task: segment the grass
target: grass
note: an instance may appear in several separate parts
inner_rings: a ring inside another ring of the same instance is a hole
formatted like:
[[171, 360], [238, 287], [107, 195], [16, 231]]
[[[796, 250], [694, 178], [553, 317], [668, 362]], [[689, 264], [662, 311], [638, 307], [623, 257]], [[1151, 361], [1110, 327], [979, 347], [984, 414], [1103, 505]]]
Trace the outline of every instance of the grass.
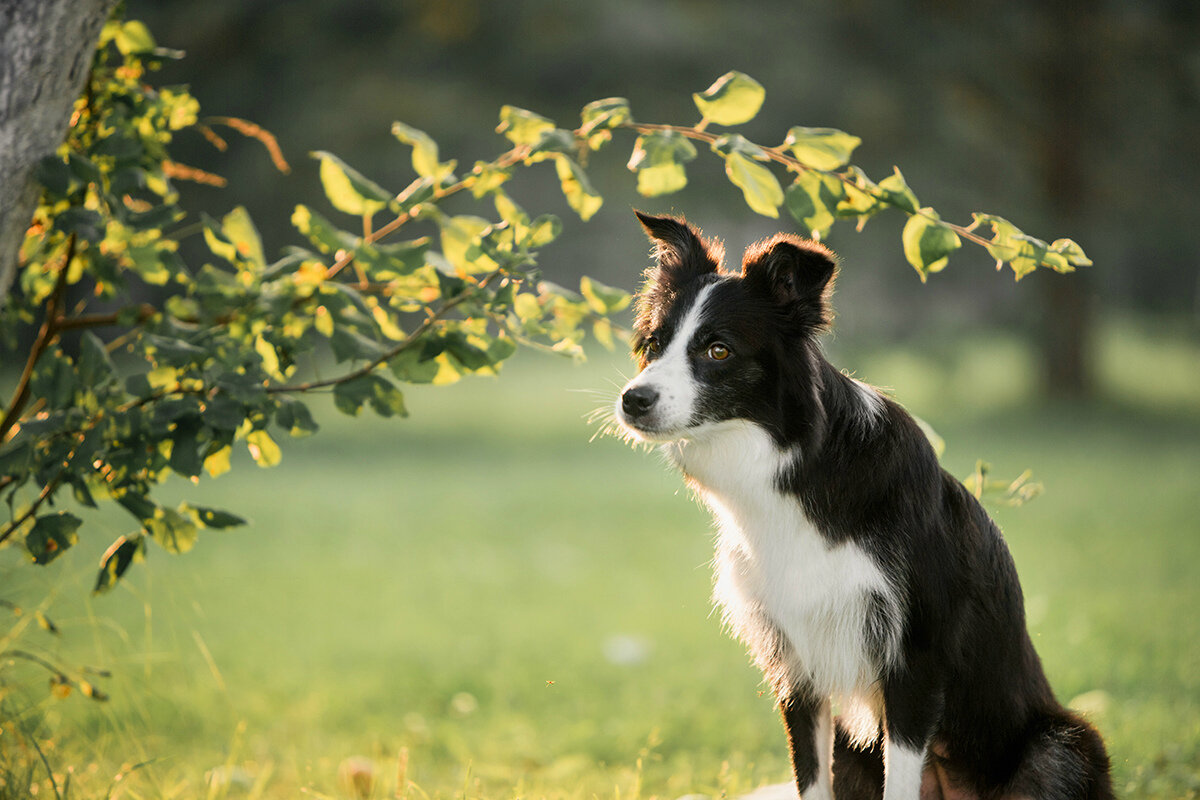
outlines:
[[[607, 390], [623, 361], [602, 357], [584, 369], [522, 356], [503, 381], [480, 379], [408, 396], [413, 419], [389, 423], [322, 415], [323, 434], [287, 443], [283, 465], [260, 471], [246, 458], [231, 474], [195, 489], [177, 480], [163, 493], [237, 511], [253, 519], [250, 528], [206, 534], [187, 557], [157, 550], [109, 597], [88, 597], [98, 555], [130, 522], [115, 512], [91, 516], [82, 542], [48, 569], [30, 569], [12, 548], [0, 552], [0, 596], [43, 608], [63, 631], [59, 638], [27, 625], [20, 638], [66, 664], [106, 667], [108, 703], [47, 696], [42, 674], [6, 667], [8, 727], [1, 728], [0, 796], [24, 796], [31, 772], [39, 796], [54, 796], [40, 763], [20, 742], [37, 741], [71, 797], [389, 797], [402, 788], [409, 797], [639, 798], [734, 794], [787, 776], [785, 743], [770, 700], [739, 646], [722, 634], [709, 606], [710, 521], [657, 458], [592, 435], [581, 418], [603, 400], [568, 388]], [[995, 508], [1022, 573], [1031, 629], [1057, 692], [1087, 710], [1108, 739], [1118, 788], [1129, 798], [1200, 797], [1200, 596], [1195, 573], [1200, 561], [1200, 378], [1195, 341], [1114, 327], [1103, 345], [1109, 401], [1078, 409], [1031, 404], [1028, 353], [1017, 345], [964, 341], [938, 354], [844, 352], [839, 360], [865, 379], [886, 385], [949, 440], [945, 464], [962, 476], [983, 456], [1004, 476], [1032, 466], [1047, 492], [1023, 509]], [[16, 720], [37, 735], [17, 736]]]

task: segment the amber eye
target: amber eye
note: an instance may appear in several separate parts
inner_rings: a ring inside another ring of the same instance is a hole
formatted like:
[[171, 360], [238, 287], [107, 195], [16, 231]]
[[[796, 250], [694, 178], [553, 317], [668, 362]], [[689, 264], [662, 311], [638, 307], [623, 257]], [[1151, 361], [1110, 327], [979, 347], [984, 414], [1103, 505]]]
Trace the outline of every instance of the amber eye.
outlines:
[[708, 358], [719, 361], [724, 360], [730, 356], [730, 351], [728, 347], [721, 343], [715, 343], [710, 345], [706, 353]]
[[646, 356], [657, 356], [661, 350], [661, 345], [657, 337], [651, 336], [645, 341], [644, 348], [644, 352]]

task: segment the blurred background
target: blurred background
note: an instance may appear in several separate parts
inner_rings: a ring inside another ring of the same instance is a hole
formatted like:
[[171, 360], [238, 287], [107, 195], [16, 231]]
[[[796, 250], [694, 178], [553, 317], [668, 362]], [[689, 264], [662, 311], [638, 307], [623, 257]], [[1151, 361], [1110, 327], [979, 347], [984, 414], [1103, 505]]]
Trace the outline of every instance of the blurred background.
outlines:
[[[502, 151], [505, 142], [493, 132], [501, 104], [530, 108], [572, 128], [584, 103], [604, 96], [627, 96], [641, 121], [692, 124], [697, 115], [690, 96], [730, 68], [752, 75], [767, 88], [767, 102], [745, 131], [753, 141], [775, 145], [791, 125], [838, 127], [864, 138], [854, 160], [878, 180], [899, 164], [920, 199], [949, 219], [968, 223], [972, 210], [999, 213], [1039, 238], [1071, 237], [1082, 243], [1097, 267], [1071, 279], [1039, 273], [1018, 289], [1007, 275], [987, 275], [990, 260], [979, 248], [965, 247], [948, 273], [921, 288], [898, 247], [899, 217], [873, 220], [861, 236], [849, 226], [835, 227], [829, 242], [845, 259], [842, 335], [902, 340], [933, 327], [995, 325], [1024, 333], [1040, 347], [1043, 383], [1057, 394], [1084, 395], [1093, 389], [1096, 327], [1106, 316], [1126, 310], [1187, 319], [1194, 333], [1200, 308], [1200, 244], [1194, 235], [1200, 198], [1200, 6], [1186, 0], [1028, 1], [906, 0], [829, 3], [760, 1], [749, 7], [711, 2], [417, 0], [405, 2], [132, 2], [129, 14], [146, 18], [162, 42], [189, 54], [162, 74], [163, 81], [189, 83], [206, 113], [250, 118], [277, 133], [296, 170], [289, 178], [279, 176], [254, 142], [243, 142], [213, 166], [232, 180], [233, 192], [196, 187], [197, 203], [223, 214], [234, 198], [248, 206], [271, 246], [295, 241], [288, 221], [294, 202], [321, 202], [311, 150], [329, 149], [394, 191], [410, 181], [407, 153], [389, 134], [394, 119], [428, 131], [463, 166]], [[588, 226], [571, 219], [551, 180], [527, 187], [533, 207], [554, 207], [573, 226], [542, 258], [546, 274], [566, 286], [580, 273], [631, 288], [643, 264], [644, 247], [629, 219], [630, 206], [680, 211], [738, 253], [745, 244], [784, 226], [741, 207], [714, 157], [692, 162], [688, 190], [653, 203], [637, 197], [624, 167], [632, 143], [618, 140], [590, 169], [607, 204]], [[194, 140], [177, 154], [186, 163], [214, 164], [211, 146]]]
[[[1200, 797], [1200, 491], [1200, 23], [1200, 5], [1188, 0], [845, 0], [841, 3], [419, 0], [384, 2], [127, 0], [128, 18], [146, 20], [161, 45], [187, 51], [155, 81], [190, 84], [205, 114], [249, 118], [275, 133], [294, 171], [278, 174], [257, 142], [232, 136], [224, 154], [202, 139], [178, 141], [175, 159], [229, 177], [227, 189], [183, 184], [184, 204], [217, 216], [247, 205], [271, 254], [299, 240], [288, 220], [296, 202], [329, 211], [309, 151], [327, 149], [393, 192], [411, 181], [409, 151], [389, 134], [394, 119], [427, 131], [461, 167], [507, 149], [495, 128], [501, 104], [524, 106], [573, 128], [585, 102], [621, 94], [641, 122], [695, 123], [692, 95], [730, 69], [747, 72], [767, 88], [764, 109], [744, 130], [751, 140], [773, 146], [792, 125], [837, 127], [864, 138], [854, 160], [877, 180], [899, 165], [921, 202], [964, 224], [973, 210], [1000, 214], [1038, 238], [1074, 237], [1096, 264], [1075, 276], [1038, 272], [1017, 283], [970, 243], [924, 285], [902, 256], [899, 214], [834, 228], [828, 242], [842, 257], [831, 360], [889, 391], [947, 438], [946, 468], [965, 477], [982, 457], [1006, 480], [1031, 467], [1046, 493], [1019, 509], [990, 500], [1022, 573], [1031, 631], [1059, 697], [1088, 714], [1108, 738], [1119, 792], [1139, 799]], [[318, 436], [285, 444], [283, 464], [263, 472], [243, 453], [229, 476], [195, 487], [173, 478], [161, 494], [247, 515], [250, 528], [204, 535], [193, 552], [176, 559], [154, 548], [110, 596], [89, 598], [99, 553], [131, 524], [118, 510], [88, 513], [82, 541], [47, 569], [29, 570], [13, 547], [0, 552], [3, 595], [50, 614], [64, 634], [53, 639], [30, 623], [23, 634], [67, 664], [106, 668], [104, 705], [0, 685], [78, 797], [447, 797], [644, 798], [736, 794], [787, 775], [787, 748], [770, 699], [739, 646], [722, 634], [709, 606], [710, 520], [657, 458], [594, 434], [587, 412], [610, 404], [631, 367], [624, 355], [594, 348], [585, 367], [524, 352], [499, 377], [407, 392], [410, 420], [347, 419], [324, 407]], [[690, 164], [687, 190], [651, 201], [637, 196], [625, 166], [633, 139], [619, 137], [588, 166], [606, 204], [586, 225], [566, 206], [550, 168], [533, 168], [509, 186], [528, 211], [559, 213], [566, 230], [539, 258], [547, 278], [570, 287], [584, 274], [633, 290], [649, 258], [630, 208], [684, 213], [731, 252], [793, 223], [756, 216], [706, 153]], [[35, 760], [25, 781], [52, 792]], [[22, 776], [0, 768], [0, 796]]]

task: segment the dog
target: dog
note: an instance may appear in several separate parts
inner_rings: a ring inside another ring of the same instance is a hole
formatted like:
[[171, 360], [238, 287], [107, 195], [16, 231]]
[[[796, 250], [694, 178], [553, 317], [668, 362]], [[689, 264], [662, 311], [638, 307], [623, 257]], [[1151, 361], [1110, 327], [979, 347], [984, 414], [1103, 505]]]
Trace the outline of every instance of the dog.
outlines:
[[[804, 800], [1105, 800], [1113, 797], [1107, 752], [1097, 730], [1057, 703], [1026, 629], [1022, 594], [1013, 560], [997, 526], [961, 483], [942, 469], [920, 426], [896, 402], [834, 368], [824, 357], [818, 339], [831, 325], [830, 297], [837, 268], [835, 254], [817, 242], [782, 233], [748, 248], [739, 274], [723, 268], [723, 246], [680, 219], [637, 213], [657, 256], [637, 297], [632, 347], [640, 372], [621, 389], [614, 414], [626, 437], [662, 449], [717, 521], [714, 597], [727, 627], [745, 644], [776, 696], [789, 741], [795, 786]], [[843, 712], [834, 720], [830, 702], [837, 701]]]

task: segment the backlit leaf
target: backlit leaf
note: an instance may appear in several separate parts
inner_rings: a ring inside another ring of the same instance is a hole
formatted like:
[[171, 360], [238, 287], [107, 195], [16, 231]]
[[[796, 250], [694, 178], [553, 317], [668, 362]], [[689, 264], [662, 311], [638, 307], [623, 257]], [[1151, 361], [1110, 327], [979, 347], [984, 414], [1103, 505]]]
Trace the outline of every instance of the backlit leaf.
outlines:
[[683, 165], [697, 156], [696, 148], [688, 138], [676, 131], [656, 131], [638, 136], [627, 168], [637, 173], [637, 191], [644, 196], [657, 196], [681, 190], [687, 183], [686, 171]]
[[694, 102], [705, 120], [720, 125], [727, 126], [740, 125], [754, 118], [760, 109], [765, 97], [765, 90], [756, 80], [740, 72], [732, 71], [719, 78], [705, 92], [693, 94]]
[[222, 218], [221, 227], [226, 239], [232, 244], [238, 256], [260, 269], [265, 267], [265, 258], [260, 236], [247, 210], [239, 205]]
[[536, 113], [510, 105], [504, 105], [500, 113], [500, 122], [495, 131], [503, 134], [515, 145], [523, 145], [532, 146], [537, 144], [543, 133], [556, 127], [552, 121]]
[[821, 239], [825, 238], [836, 219], [835, 210], [844, 193], [842, 183], [838, 178], [813, 171], [803, 171], [785, 192], [785, 206], [789, 212], [814, 238]]
[[586, 300], [589, 307], [598, 314], [607, 315], [621, 310], [628, 306], [632, 299], [630, 294], [622, 290], [608, 286], [587, 276], [582, 276], [580, 284], [580, 292]]
[[176, 554], [185, 553], [193, 548], [199, 536], [197, 524], [187, 515], [178, 510], [160, 508], [152, 518], [144, 521], [145, 529], [149, 536], [167, 551]]
[[902, 235], [903, 248], [907, 259], [924, 281], [929, 273], [941, 271], [948, 262], [949, 255], [961, 246], [961, 241], [957, 234], [939, 221], [936, 212], [931, 208], [922, 208], [919, 213], [910, 217], [905, 225]]
[[253, 430], [246, 435], [247, 448], [251, 456], [260, 467], [269, 467], [277, 465], [283, 456], [279, 447], [265, 430]]
[[772, 218], [778, 218], [778, 209], [784, 200], [783, 190], [774, 174], [765, 166], [756, 160], [763, 151], [739, 135], [723, 136], [712, 147], [724, 157], [727, 177], [742, 190], [746, 203], [756, 212]]
[[436, 183], [452, 177], [454, 162], [439, 162], [439, 148], [436, 142], [425, 132], [398, 121], [393, 123], [391, 131], [397, 139], [413, 148], [412, 165], [418, 175], [434, 179]]
[[563, 193], [572, 209], [586, 222], [602, 207], [603, 199], [592, 186], [585, 172], [574, 160], [564, 155], [558, 155], [555, 160], [557, 172]]
[[834, 170], [848, 163], [854, 149], [862, 143], [860, 138], [833, 128], [812, 128], [796, 126], [789, 130], [782, 147], [790, 149], [797, 160], [806, 165], [819, 170]]
[[310, 154], [320, 161], [319, 176], [326, 195], [332, 205], [339, 210], [356, 216], [373, 215], [387, 206], [393, 195], [348, 165], [337, 156], [326, 151], [316, 151]]
[[881, 199], [908, 213], [912, 214], [917, 212], [919, 205], [916, 197], [907, 184], [903, 176], [898, 168], [894, 168], [894, 173], [878, 183]]

